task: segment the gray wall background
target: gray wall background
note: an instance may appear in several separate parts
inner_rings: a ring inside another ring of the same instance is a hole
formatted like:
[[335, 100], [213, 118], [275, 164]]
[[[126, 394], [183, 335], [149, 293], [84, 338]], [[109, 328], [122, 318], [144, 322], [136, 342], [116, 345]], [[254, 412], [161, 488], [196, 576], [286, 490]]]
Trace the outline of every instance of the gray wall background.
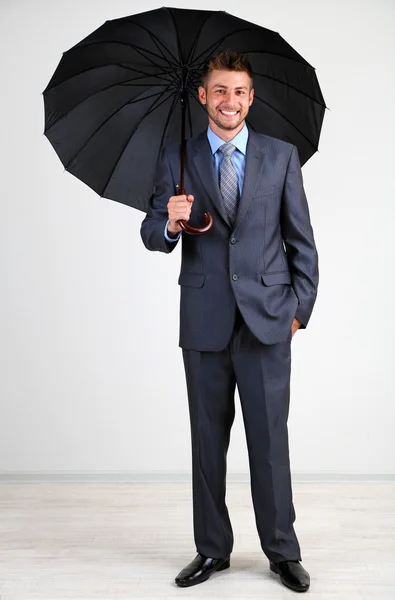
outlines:
[[[65, 171], [44, 133], [43, 91], [64, 52], [107, 20], [158, 7], [152, 2], [87, 0], [16, 2], [2, 1], [0, 5], [0, 56], [1, 74], [0, 115], [1, 205], [0, 228], [0, 470], [4, 479], [13, 475], [99, 474], [103, 477], [188, 476], [191, 463], [189, 419], [181, 351], [178, 347], [178, 320], [180, 247], [170, 256], [146, 251], [138, 233], [144, 214], [99, 196]], [[297, 332], [292, 343], [293, 358], [289, 426], [292, 470], [295, 476], [387, 476], [395, 472], [394, 315], [394, 91], [394, 3], [389, 0], [341, 1], [325, 2], [314, 0], [263, 2], [228, 0], [226, 11], [277, 31], [316, 68], [327, 106], [319, 152], [302, 169], [320, 260], [320, 284], [317, 302], [307, 330]], [[238, 395], [228, 463], [229, 474], [248, 474], [248, 459]], [[225, 9], [221, 3], [202, 1], [190, 8]], [[187, 4], [173, 1], [171, 6], [182, 7]]]

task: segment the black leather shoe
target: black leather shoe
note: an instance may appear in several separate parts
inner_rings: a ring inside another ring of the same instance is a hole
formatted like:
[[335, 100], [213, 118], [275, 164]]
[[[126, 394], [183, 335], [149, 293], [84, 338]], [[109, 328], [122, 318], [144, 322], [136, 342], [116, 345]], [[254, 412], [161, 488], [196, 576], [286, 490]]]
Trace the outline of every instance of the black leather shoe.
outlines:
[[270, 561], [270, 570], [280, 575], [281, 582], [292, 590], [299, 592], [304, 592], [308, 590], [310, 585], [310, 578], [309, 574], [298, 561], [283, 561], [276, 563]]
[[207, 580], [213, 572], [223, 570], [229, 568], [230, 564], [230, 557], [222, 558], [211, 558], [198, 554], [197, 555], [194, 560], [181, 571], [175, 579], [175, 583], [179, 586], [186, 587], [198, 584]]

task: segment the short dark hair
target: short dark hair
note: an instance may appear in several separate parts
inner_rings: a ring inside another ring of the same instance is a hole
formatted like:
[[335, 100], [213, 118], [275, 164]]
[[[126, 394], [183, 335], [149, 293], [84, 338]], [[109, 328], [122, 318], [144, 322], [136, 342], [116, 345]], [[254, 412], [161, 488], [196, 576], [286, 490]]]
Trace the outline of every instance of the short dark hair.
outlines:
[[251, 88], [253, 85], [253, 72], [247, 56], [244, 55], [229, 49], [228, 50], [222, 51], [208, 58], [204, 65], [201, 78], [201, 86], [206, 87], [208, 75], [214, 70], [232, 70], [244, 72], [247, 72], [251, 80]]

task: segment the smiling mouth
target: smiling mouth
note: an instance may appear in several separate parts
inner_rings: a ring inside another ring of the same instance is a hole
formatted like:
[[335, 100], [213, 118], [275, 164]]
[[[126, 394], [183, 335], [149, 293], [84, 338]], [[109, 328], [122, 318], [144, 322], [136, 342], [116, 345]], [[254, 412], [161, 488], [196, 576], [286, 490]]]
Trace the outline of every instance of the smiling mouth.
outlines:
[[220, 113], [227, 117], [237, 116], [236, 115], [240, 112], [238, 111], [228, 111], [219, 109]]

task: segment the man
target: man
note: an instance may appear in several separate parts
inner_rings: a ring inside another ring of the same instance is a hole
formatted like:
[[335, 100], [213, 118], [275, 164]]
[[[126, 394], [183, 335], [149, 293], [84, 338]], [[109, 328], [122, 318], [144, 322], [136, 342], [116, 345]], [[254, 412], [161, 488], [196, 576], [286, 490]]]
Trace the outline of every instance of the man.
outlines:
[[[208, 130], [186, 142], [185, 189], [194, 195], [177, 195], [179, 168], [179, 146], [164, 148], [160, 160], [150, 209], [141, 226], [141, 236], [147, 249], [171, 253], [182, 235], [180, 326], [180, 339], [186, 376], [191, 427], [194, 533], [197, 555], [175, 578], [177, 585], [185, 587], [206, 581], [213, 572], [228, 569], [233, 545], [233, 533], [225, 501], [226, 457], [234, 415], [234, 391], [238, 386], [248, 447], [253, 505], [262, 549], [269, 560], [271, 570], [279, 574], [282, 582], [295, 591], [306, 591], [310, 584], [309, 575], [301, 564], [300, 548], [293, 526], [295, 515], [292, 498], [287, 427], [290, 394], [291, 340], [297, 329], [306, 328], [316, 299], [318, 282], [318, 259], [296, 146], [256, 132], [246, 126], [245, 120], [253, 100], [253, 77], [248, 60], [234, 51], [225, 51], [210, 59], [206, 65], [199, 92], [199, 101], [207, 107]], [[182, 231], [178, 220], [189, 221], [189, 225], [202, 226], [205, 211], [212, 213], [215, 225], [207, 234], [194, 236]]]

